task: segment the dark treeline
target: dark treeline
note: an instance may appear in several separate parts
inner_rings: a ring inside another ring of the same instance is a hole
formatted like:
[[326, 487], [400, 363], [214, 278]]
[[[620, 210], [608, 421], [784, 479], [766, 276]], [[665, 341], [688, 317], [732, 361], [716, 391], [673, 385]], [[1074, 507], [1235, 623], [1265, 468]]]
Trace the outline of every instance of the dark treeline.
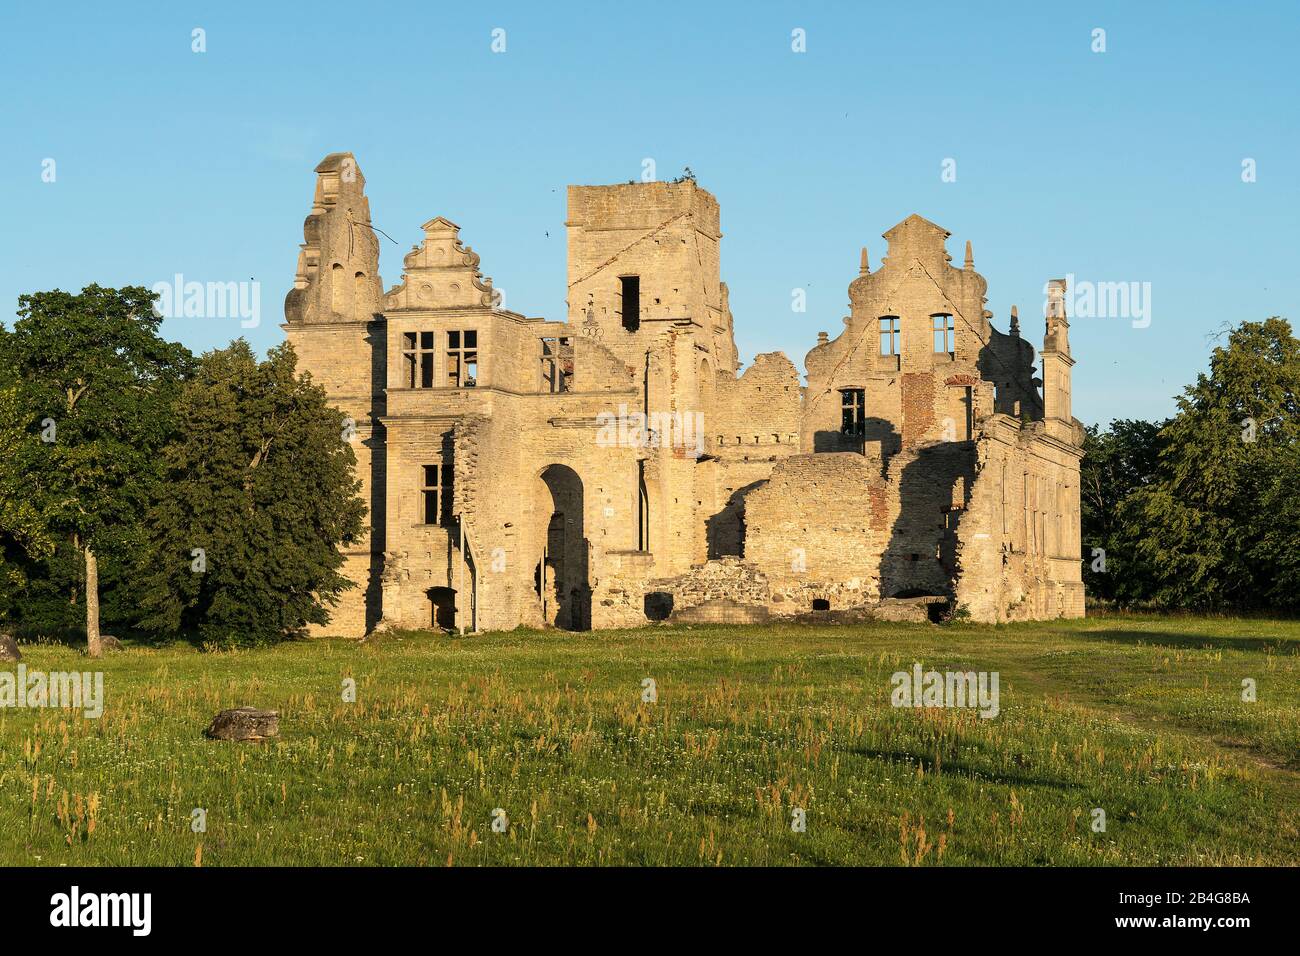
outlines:
[[1090, 597], [1126, 606], [1226, 611], [1295, 610], [1300, 606], [1300, 345], [1285, 319], [1271, 318], [1261, 322], [1246, 322], [1228, 331], [1210, 357], [1209, 370], [1184, 390], [1173, 418], [1163, 422], [1113, 421], [1107, 429], [1088, 428], [1081, 478], [1084, 579]]
[[365, 512], [352, 471], [351, 429], [309, 377], [296, 374], [296, 357], [287, 345], [275, 348], [260, 362], [244, 340], [195, 358], [186, 348], [160, 338], [153, 293], [141, 287], [109, 289], [91, 285], [78, 294], [55, 291], [22, 296], [12, 330], [0, 329], [0, 628], [30, 638], [81, 638], [95, 656], [101, 652], [101, 629], [173, 637], [179, 634], [216, 646], [277, 640], [302, 633], [308, 624], [327, 622], [328, 607], [349, 583], [340, 573], [339, 547], [360, 535]]

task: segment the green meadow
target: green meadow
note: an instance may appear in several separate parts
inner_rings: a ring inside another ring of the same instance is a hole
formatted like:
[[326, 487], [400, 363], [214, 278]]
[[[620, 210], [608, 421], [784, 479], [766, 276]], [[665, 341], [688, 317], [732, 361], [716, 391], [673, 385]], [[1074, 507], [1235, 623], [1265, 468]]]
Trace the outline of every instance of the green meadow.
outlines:
[[[515, 632], [458, 638], [408, 631], [363, 643], [326, 639], [230, 653], [132, 644], [97, 663], [64, 645], [24, 645], [24, 664], [35, 671], [103, 670], [105, 706], [98, 720], [64, 709], [0, 709], [0, 865], [88, 865], [1244, 865], [1300, 863], [1300, 622], [1262, 619], [1118, 616], [1004, 626], [867, 624], [752, 627], [664, 626], [596, 634]], [[999, 673], [999, 713], [986, 720], [973, 708], [893, 708], [891, 674], [923, 669]], [[260, 744], [208, 741], [201, 733], [217, 710], [248, 704], [280, 711], [280, 738]], [[1241, 699], [1246, 679], [1255, 681], [1256, 701]], [[343, 699], [348, 678], [355, 680], [355, 702]]]

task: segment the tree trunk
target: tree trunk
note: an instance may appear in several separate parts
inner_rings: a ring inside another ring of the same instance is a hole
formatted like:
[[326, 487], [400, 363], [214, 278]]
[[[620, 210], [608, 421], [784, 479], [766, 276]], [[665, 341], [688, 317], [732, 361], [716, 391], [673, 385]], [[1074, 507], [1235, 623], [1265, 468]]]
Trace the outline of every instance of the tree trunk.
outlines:
[[102, 653], [99, 625], [99, 606], [97, 557], [90, 547], [86, 546], [84, 550], [86, 578], [86, 630], [88, 654], [92, 657], [100, 657]]

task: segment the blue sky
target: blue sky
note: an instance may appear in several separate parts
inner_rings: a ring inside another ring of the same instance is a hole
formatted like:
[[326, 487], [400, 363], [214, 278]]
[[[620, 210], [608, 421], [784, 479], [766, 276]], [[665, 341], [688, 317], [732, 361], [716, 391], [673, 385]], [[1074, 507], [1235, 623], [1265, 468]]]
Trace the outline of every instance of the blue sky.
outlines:
[[[1086, 422], [1170, 414], [1174, 395], [1205, 366], [1209, 334], [1225, 324], [1277, 314], [1300, 320], [1294, 234], [1300, 211], [1300, 85], [1293, 66], [1300, 33], [1300, 4], [995, 4], [956, 3], [348, 4], [323, 1], [311, 5], [263, 3], [7, 5], [0, 17], [0, 195], [8, 226], [0, 234], [0, 318], [10, 318], [23, 291], [188, 280], [261, 282], [262, 325], [242, 330], [237, 319], [168, 319], [163, 332], [201, 352], [243, 334], [260, 350], [276, 343], [318, 162], [329, 151], [353, 150], [366, 176], [374, 222], [399, 242], [382, 244], [385, 287], [399, 281], [401, 255], [435, 214], [455, 220], [514, 310], [555, 319], [565, 316], [564, 185], [638, 179], [647, 156], [666, 180], [688, 166], [722, 204], [723, 258], [742, 360], [779, 348], [800, 363], [821, 329], [837, 335], [863, 243], [878, 263], [885, 230], [914, 211], [948, 228], [955, 261], [970, 238], [999, 328], [1016, 302], [1027, 334], [1040, 340], [1043, 282], [1067, 274], [1094, 281], [1151, 283], [1151, 325], [1138, 329], [1126, 318], [1074, 319], [1075, 413]], [[791, 289], [807, 289], [807, 313], [791, 312]], [[206, 53], [191, 52], [193, 28], [206, 30]], [[506, 52], [491, 52], [493, 29], [505, 29]], [[806, 53], [791, 51], [793, 29], [806, 31]], [[1242, 160], [1255, 160], [1257, 182], [1242, 182]], [[56, 160], [56, 181], [42, 182], [43, 160]], [[942, 182], [942, 163], [956, 160], [956, 182]], [[1105, 29], [1105, 53], [1093, 52], [1095, 28]]]

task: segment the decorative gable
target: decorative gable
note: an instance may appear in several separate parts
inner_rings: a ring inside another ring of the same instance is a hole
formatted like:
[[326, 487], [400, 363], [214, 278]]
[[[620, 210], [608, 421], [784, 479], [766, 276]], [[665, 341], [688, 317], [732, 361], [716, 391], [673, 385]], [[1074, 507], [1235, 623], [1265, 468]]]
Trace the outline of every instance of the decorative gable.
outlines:
[[424, 239], [405, 256], [402, 282], [386, 293], [384, 310], [417, 309], [492, 308], [496, 305], [490, 278], [485, 279], [479, 271], [479, 256], [459, 239], [459, 226], [440, 216], [423, 223]]

